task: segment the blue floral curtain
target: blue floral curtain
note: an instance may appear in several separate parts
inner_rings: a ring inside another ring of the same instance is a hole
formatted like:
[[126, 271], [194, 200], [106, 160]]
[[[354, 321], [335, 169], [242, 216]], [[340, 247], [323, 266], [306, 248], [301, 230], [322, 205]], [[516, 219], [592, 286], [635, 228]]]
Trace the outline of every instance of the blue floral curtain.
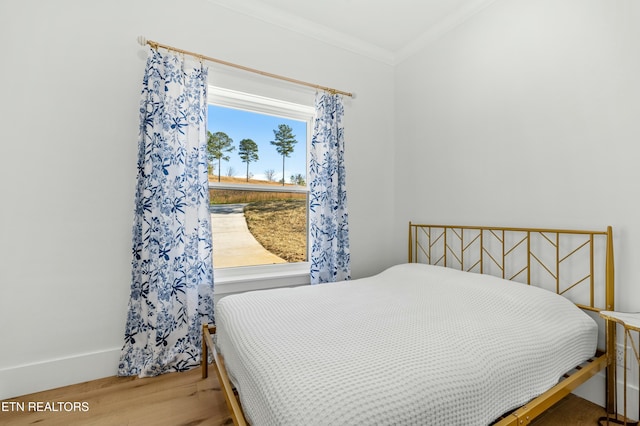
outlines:
[[132, 283], [125, 337], [118, 371], [118, 375], [152, 376], [167, 372], [186, 370], [199, 364], [201, 350], [201, 326], [203, 322], [213, 323], [213, 276], [206, 147], [207, 69], [201, 62], [187, 60], [173, 53], [163, 53], [150, 49], [144, 76], [140, 109], [140, 130], [138, 168], [133, 236]]
[[345, 184], [344, 149], [344, 134], [343, 121], [344, 109], [341, 96], [327, 93], [317, 93], [315, 103], [316, 113], [311, 145], [309, 170], [310, 188], [309, 222], [310, 230], [310, 275], [312, 284], [332, 282], [350, 279], [350, 257], [348, 227], [347, 198]]

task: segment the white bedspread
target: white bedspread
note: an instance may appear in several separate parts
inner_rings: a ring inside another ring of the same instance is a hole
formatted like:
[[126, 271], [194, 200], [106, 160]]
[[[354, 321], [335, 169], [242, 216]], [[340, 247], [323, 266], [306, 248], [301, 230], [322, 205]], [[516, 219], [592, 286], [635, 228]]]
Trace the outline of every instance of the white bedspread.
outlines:
[[246, 419], [253, 425], [486, 425], [505, 412], [520, 406], [554, 385], [562, 375], [594, 354], [597, 342], [597, 324], [568, 300], [551, 292], [485, 275], [466, 273], [446, 268], [419, 264], [403, 264], [391, 268], [373, 277], [346, 282], [247, 293], [225, 297], [217, 305], [217, 345], [224, 357], [228, 372], [238, 389]]

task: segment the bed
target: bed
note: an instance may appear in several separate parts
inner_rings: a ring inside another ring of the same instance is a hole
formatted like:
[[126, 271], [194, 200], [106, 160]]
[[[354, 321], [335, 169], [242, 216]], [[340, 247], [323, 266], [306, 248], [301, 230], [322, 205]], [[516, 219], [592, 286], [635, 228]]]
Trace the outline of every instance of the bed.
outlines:
[[[423, 225], [409, 223], [409, 262], [391, 267], [374, 276], [347, 282], [245, 293], [221, 298], [216, 308], [216, 326], [203, 325], [203, 354], [210, 353], [235, 424], [324, 425], [396, 424], [439, 425], [524, 425], [603, 369], [607, 368], [607, 406], [611, 413], [615, 399], [614, 375], [610, 373], [616, 359], [610, 347], [615, 340], [615, 326], [607, 322], [597, 325], [595, 312], [614, 309], [612, 230], [598, 231]], [[208, 373], [207, 356], [203, 356], [203, 377]]]

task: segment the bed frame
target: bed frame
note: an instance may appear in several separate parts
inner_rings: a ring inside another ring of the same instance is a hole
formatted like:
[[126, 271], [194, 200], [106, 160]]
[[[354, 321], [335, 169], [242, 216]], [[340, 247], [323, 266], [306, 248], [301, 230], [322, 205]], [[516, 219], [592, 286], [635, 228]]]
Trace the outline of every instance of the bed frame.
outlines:
[[[430, 225], [409, 223], [408, 262], [413, 263], [425, 263], [453, 268], [470, 272], [495, 275], [503, 278], [546, 288], [571, 299], [581, 309], [596, 313], [605, 310], [614, 311], [614, 265], [612, 228], [601, 231], [469, 226]], [[566, 375], [558, 384], [530, 402], [497, 420], [493, 426], [514, 426], [527, 425], [535, 418], [602, 370], [606, 369], [606, 408], [608, 415], [616, 412], [616, 351], [615, 322], [605, 320], [604, 327], [606, 345], [595, 356]], [[201, 377], [208, 377], [208, 353], [212, 356], [215, 369], [227, 403], [234, 425], [247, 425], [238, 397], [226, 371], [223, 356], [217, 352], [213, 339], [216, 327], [203, 324]]]

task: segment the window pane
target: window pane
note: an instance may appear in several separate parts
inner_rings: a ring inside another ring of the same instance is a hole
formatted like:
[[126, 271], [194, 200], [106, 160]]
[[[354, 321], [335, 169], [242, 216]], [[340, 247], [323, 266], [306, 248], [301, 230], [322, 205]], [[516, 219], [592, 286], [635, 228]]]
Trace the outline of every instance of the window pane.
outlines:
[[208, 148], [210, 163], [209, 174], [213, 238], [213, 262], [216, 269], [220, 268], [302, 262], [307, 261], [307, 150], [309, 122], [216, 105], [209, 105], [208, 120]]

